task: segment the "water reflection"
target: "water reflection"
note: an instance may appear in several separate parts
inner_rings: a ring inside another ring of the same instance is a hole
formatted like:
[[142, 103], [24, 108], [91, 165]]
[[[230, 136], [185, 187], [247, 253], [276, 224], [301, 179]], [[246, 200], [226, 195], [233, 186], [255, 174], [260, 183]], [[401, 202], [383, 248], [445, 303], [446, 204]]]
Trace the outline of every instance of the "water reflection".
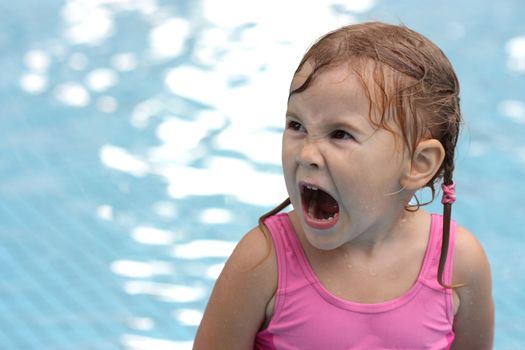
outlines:
[[[18, 232], [17, 237], [1, 233], [14, 258], [5, 260], [8, 267], [20, 260], [29, 267], [20, 270], [24, 283], [12, 279], [5, 283], [16, 309], [32, 315], [44, 312], [50, 321], [42, 325], [40, 317], [28, 317], [14, 324], [22, 330], [0, 339], [6, 349], [38, 344], [39, 348], [70, 348], [189, 349], [212, 285], [241, 235], [255, 224], [259, 214], [281, 201], [286, 194], [280, 171], [280, 140], [289, 79], [303, 52], [317, 36], [338, 26], [362, 19], [414, 20], [421, 15], [372, 0], [303, 2], [298, 0], [254, 3], [240, 0], [167, 1], [155, 0], [67, 0], [56, 9], [56, 18], [45, 19], [50, 30], [28, 45], [19, 57], [23, 64], [14, 79], [30, 112], [21, 116], [6, 141], [15, 151], [15, 156], [4, 158], [22, 168], [16, 176], [27, 180], [21, 183], [5, 175], [1, 194], [12, 202], [1, 203], [3, 232]], [[491, 163], [502, 153], [512, 159], [497, 169], [525, 169], [525, 146], [521, 138], [506, 135], [523, 135], [525, 109], [520, 82], [516, 87], [490, 100], [509, 127], [503, 137], [492, 132], [498, 120], [485, 124], [482, 111], [480, 131], [475, 129], [465, 158]], [[494, 179], [487, 169], [466, 169], [477, 176], [464, 185], [464, 197], [475, 222], [495, 214], [484, 215], [479, 203], [491, 201]], [[503, 39], [501, 66], [516, 76], [525, 73], [525, 36], [514, 31]], [[473, 40], [470, 26], [464, 20], [445, 17], [442, 40]], [[525, 210], [515, 189], [522, 182], [511, 178], [502, 200], [517, 203], [509, 213], [517, 219]], [[495, 262], [501, 281], [512, 281], [507, 268]], [[508, 257], [500, 240], [488, 246]], [[76, 330], [69, 332], [52, 327], [67, 324]], [[406, 14], [406, 18], [390, 18], [388, 12]], [[17, 133], [18, 122], [32, 128]], [[35, 263], [33, 256], [43, 256], [44, 263]], [[518, 300], [518, 292], [502, 299]], [[508, 339], [519, 339], [509, 332]]]

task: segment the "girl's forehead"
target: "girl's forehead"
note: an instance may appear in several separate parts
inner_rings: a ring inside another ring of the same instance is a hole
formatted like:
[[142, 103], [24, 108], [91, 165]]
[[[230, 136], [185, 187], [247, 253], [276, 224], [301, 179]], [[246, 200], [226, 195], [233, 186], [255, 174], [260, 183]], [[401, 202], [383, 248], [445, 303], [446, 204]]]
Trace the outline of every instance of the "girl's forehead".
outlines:
[[315, 72], [310, 64], [297, 72], [291, 84], [290, 93], [288, 101], [288, 107], [294, 109], [304, 104], [321, 108], [341, 112], [345, 110], [352, 111], [357, 111], [367, 117], [371, 116], [370, 106], [374, 115], [375, 114], [374, 107], [373, 95], [367, 87], [366, 77], [356, 71], [352, 66], [345, 64], [341, 64], [330, 67], [325, 67]]
[[[306, 63], [294, 76], [290, 86], [290, 95], [300, 92], [296, 92], [297, 89], [301, 88], [301, 93], [307, 91], [312, 87], [322, 87], [326, 88], [335, 85], [342, 89], [346, 89], [351, 88], [357, 90], [362, 90], [362, 86], [360, 74], [359, 74], [353, 69], [350, 66], [341, 64], [328, 67], [324, 67], [315, 71], [311, 64]], [[302, 86], [307, 82], [307, 86], [304, 90]], [[360, 82], [355, 85], [356, 80]]]
[[[290, 87], [290, 91], [293, 91], [299, 87], [309, 78], [315, 80], [318, 76], [332, 73], [335, 71], [339, 74], [354, 75], [358, 77], [363, 87], [370, 90], [378, 88], [382, 90], [389, 90], [395, 87], [394, 81], [403, 78], [403, 74], [395, 70], [383, 63], [369, 58], [352, 57], [340, 60], [335, 60], [328, 64], [319, 66], [319, 67], [311, 60], [307, 60], [294, 75]], [[377, 78], [381, 78], [379, 83]]]
[[[306, 90], [320, 80], [324, 82], [330, 81], [335, 84], [341, 84], [341, 88], [346, 84], [351, 86], [359, 94], [363, 93], [368, 96], [374, 96], [377, 89], [383, 90], [388, 89], [390, 84], [386, 81], [391, 79], [382, 79], [386, 86], [379, 86], [375, 77], [380, 70], [382, 76], [391, 76], [390, 72], [385, 71], [381, 64], [370, 60], [353, 58], [338, 62], [334, 62], [328, 65], [320, 67], [316, 67], [314, 63], [310, 61], [306, 61], [300, 69], [295, 74], [290, 85], [290, 95], [299, 88]], [[301, 88], [307, 82], [306, 89]]]
[[293, 75], [292, 80], [290, 86], [290, 92], [292, 92], [297, 89], [305, 83], [305, 82], [313, 71], [313, 65], [309, 62], [308, 61]]
[[[320, 101], [316, 105], [322, 108], [357, 111], [376, 129], [386, 129], [397, 134], [400, 127], [396, 112], [395, 99], [388, 101], [392, 96], [394, 89], [394, 72], [388, 68], [384, 69], [382, 63], [356, 62], [352, 60], [331, 66], [327, 66], [314, 72], [314, 65], [307, 61], [294, 76], [291, 84], [288, 105], [289, 111], [296, 111], [304, 102], [309, 104], [315, 101]], [[301, 87], [309, 78], [310, 79], [304, 91]], [[377, 76], [380, 72], [382, 79], [378, 81]], [[297, 94], [302, 96], [297, 98], [293, 96]], [[301, 88], [301, 92], [294, 91]]]

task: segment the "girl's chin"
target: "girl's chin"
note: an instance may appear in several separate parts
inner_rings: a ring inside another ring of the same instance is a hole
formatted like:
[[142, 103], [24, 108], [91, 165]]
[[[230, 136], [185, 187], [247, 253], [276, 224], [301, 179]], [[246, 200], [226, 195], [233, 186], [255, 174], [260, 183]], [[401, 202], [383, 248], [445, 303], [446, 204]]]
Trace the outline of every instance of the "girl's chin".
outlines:
[[306, 238], [312, 247], [321, 250], [327, 251], [335, 249], [343, 245], [334, 237], [330, 237], [327, 235], [321, 235], [314, 233], [307, 229], [306, 234]]

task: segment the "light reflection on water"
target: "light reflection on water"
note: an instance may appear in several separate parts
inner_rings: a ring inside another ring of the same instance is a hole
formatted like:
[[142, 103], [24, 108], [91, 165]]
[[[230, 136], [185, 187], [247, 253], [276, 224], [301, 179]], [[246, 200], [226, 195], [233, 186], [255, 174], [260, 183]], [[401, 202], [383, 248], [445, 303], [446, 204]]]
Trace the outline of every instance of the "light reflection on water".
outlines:
[[[497, 346], [503, 349], [515, 348], [523, 339], [523, 317], [514, 312], [523, 297], [522, 291], [502, 285], [520, 285], [525, 272], [519, 251], [523, 231], [513, 225], [525, 215], [521, 177], [525, 175], [524, 108], [525, 28], [517, 17], [525, 10], [519, 1], [503, 1], [494, 6], [508, 16], [499, 36], [486, 39], [476, 32], [492, 13], [488, 7], [472, 25], [469, 11], [458, 11], [451, 19], [447, 10], [431, 9], [432, 19], [400, 3], [397, 7], [380, 1], [252, 2], [239, 1], [72, 0], [44, 5], [33, 0], [33, 5], [46, 14], [32, 30], [21, 4], [9, 3], [3, 24], [12, 37], [0, 37], [12, 54], [0, 57], [7, 76], [0, 95], [5, 98], [0, 193], [0, 233], [4, 299], [0, 306], [9, 317], [0, 321], [0, 348], [189, 349], [212, 285], [240, 236], [255, 224], [259, 215], [286, 197], [280, 170], [280, 135], [289, 79], [302, 54], [315, 37], [342, 24], [369, 19], [400, 20], [436, 40], [455, 63], [463, 83], [465, 113], [470, 125], [469, 143], [464, 143], [456, 178], [463, 191], [454, 215], [477, 233], [486, 247], [493, 264], [498, 315]], [[445, 30], [434, 26], [440, 19]], [[492, 198], [496, 189], [502, 198]], [[491, 55], [497, 53], [497, 66]]]

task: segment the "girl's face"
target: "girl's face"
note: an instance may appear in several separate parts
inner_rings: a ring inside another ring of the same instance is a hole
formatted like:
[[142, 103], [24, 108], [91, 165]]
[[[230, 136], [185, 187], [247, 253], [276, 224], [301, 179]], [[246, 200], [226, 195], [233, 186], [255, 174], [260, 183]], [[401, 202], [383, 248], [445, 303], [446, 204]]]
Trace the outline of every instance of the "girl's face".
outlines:
[[[409, 152], [403, 152], [404, 144], [391, 132], [374, 126], [369, 117], [369, 100], [365, 94], [359, 78], [344, 64], [319, 74], [305, 91], [292, 94], [289, 100], [283, 142], [282, 161], [287, 190], [307, 239], [314, 247], [325, 250], [334, 249], [350, 242], [368, 244], [384, 237], [403, 213], [407, 194], [402, 192], [400, 182], [410, 165]], [[306, 78], [310, 68], [305, 67], [294, 77], [291, 90], [298, 88]]]

